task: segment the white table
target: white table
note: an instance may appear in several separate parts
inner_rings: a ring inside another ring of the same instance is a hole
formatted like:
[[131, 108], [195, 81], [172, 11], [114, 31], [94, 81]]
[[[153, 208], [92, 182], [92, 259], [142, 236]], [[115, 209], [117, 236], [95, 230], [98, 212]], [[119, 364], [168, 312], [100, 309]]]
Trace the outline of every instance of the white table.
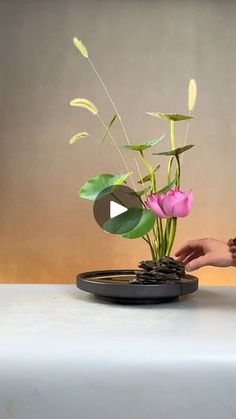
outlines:
[[122, 306], [99, 302], [89, 295], [70, 285], [5, 285], [0, 285], [0, 419], [170, 419], [236, 419], [236, 287], [202, 287], [195, 295], [183, 297], [180, 301], [163, 305], [133, 306]]

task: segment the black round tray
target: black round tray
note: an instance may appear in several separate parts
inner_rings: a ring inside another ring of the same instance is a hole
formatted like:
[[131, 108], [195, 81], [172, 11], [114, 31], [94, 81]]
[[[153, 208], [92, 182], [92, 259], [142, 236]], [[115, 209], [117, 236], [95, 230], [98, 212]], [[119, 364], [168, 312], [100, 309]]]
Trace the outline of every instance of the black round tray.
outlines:
[[150, 303], [148, 304], [167, 302], [177, 299], [180, 296], [195, 292], [198, 288], [198, 278], [194, 276], [186, 274], [184, 277], [174, 283], [158, 284], [153, 285], [133, 284], [129, 283], [130, 279], [136, 278], [135, 270], [128, 269], [124, 270], [107, 270], [86, 272], [78, 274], [76, 278], [78, 288], [87, 292], [92, 293], [99, 298], [113, 302], [131, 304]]

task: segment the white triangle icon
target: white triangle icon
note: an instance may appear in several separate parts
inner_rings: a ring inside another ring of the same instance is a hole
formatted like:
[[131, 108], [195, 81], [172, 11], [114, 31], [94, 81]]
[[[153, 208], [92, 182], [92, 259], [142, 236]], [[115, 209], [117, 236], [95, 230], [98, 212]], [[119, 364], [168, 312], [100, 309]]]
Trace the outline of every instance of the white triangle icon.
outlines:
[[122, 205], [117, 203], [118, 202], [110, 201], [110, 218], [113, 218], [127, 211], [128, 209]]

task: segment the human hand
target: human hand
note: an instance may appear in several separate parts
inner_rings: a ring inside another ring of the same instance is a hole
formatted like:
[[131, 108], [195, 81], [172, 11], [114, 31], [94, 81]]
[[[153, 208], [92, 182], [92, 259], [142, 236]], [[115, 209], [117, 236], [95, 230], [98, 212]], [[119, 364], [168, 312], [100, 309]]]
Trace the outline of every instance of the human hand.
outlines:
[[177, 260], [183, 262], [185, 266], [186, 271], [192, 271], [200, 268], [204, 266], [228, 267], [233, 265], [232, 255], [231, 255], [228, 244], [222, 241], [211, 238], [203, 238], [205, 239], [200, 239], [188, 241], [185, 245], [180, 248], [175, 254]]

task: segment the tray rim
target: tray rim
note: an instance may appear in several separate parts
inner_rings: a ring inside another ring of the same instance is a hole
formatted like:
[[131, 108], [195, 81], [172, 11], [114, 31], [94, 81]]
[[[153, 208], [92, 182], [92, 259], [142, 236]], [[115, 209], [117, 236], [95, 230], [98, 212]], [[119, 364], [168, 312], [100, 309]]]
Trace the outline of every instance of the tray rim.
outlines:
[[125, 284], [109, 283], [109, 281], [105, 282], [93, 281], [92, 278], [98, 276], [110, 276], [118, 274], [129, 275], [136, 274], [134, 273], [140, 269], [117, 269], [111, 270], [88, 271], [77, 274], [76, 279], [76, 284], [78, 288], [86, 292], [116, 300], [123, 299], [134, 299], [138, 300], [153, 299], [166, 299], [170, 297], [177, 297], [195, 292], [198, 288], [198, 278], [187, 273], [184, 278], [189, 280], [181, 283], [181, 279], [179, 282], [168, 284]]

